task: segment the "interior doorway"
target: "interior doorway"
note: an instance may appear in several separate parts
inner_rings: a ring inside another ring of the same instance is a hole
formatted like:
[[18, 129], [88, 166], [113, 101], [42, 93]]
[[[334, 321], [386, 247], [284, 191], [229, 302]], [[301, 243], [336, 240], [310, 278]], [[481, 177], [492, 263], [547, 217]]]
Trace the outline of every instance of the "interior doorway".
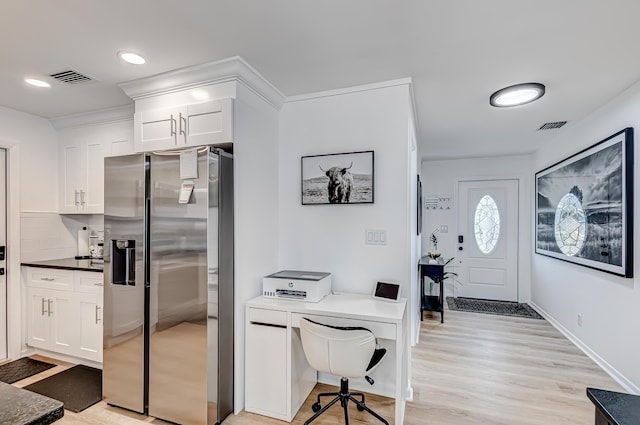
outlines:
[[518, 180], [479, 180], [458, 182], [458, 275], [455, 295], [461, 297], [509, 301], [518, 301]]
[[8, 322], [7, 307], [8, 292], [7, 291], [6, 266], [6, 256], [7, 234], [6, 230], [7, 214], [6, 188], [7, 176], [7, 154], [5, 149], [0, 149], [0, 361], [8, 359], [8, 337], [7, 326]]

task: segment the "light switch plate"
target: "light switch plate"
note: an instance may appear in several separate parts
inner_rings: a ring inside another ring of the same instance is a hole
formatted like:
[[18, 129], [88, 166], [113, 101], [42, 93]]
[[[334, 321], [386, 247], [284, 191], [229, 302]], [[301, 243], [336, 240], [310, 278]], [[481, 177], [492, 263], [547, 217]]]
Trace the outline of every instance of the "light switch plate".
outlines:
[[366, 236], [365, 243], [369, 245], [387, 245], [387, 234], [386, 230], [382, 229], [366, 229]]

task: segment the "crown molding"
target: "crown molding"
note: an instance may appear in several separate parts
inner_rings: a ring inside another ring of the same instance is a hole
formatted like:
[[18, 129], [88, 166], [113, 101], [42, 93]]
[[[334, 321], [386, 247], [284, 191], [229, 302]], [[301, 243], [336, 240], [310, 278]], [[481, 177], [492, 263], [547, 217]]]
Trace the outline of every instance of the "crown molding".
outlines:
[[285, 103], [295, 102], [333, 96], [337, 96], [347, 94], [379, 89], [403, 85], [408, 85], [412, 88], [412, 78], [410, 77], [379, 82], [343, 88], [317, 92], [292, 96], [286, 98]]
[[134, 112], [134, 105], [132, 104], [122, 106], [87, 112], [71, 115], [53, 118], [49, 120], [56, 129], [60, 129], [104, 124], [123, 121], [133, 120]]
[[200, 87], [213, 84], [231, 81], [239, 81], [278, 109], [282, 107], [285, 97], [281, 92], [238, 55], [221, 60], [187, 67], [127, 82], [120, 83], [119, 87], [130, 97], [135, 100], [171, 93], [182, 90]]

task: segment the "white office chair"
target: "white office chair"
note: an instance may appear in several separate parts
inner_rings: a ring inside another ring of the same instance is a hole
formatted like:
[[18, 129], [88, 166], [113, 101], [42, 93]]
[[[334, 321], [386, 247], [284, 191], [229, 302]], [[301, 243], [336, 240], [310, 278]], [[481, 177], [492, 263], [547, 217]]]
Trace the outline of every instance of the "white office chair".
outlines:
[[[359, 392], [349, 392], [348, 385], [348, 378], [364, 378], [372, 385], [374, 380], [367, 376], [380, 362], [386, 353], [386, 348], [376, 349], [376, 341], [372, 332], [366, 328], [356, 327], [341, 327], [322, 324], [303, 318], [300, 323], [300, 331], [303, 349], [308, 362], [316, 370], [341, 377], [340, 391], [332, 393], [322, 393], [318, 395], [317, 402], [312, 405], [312, 410], [316, 413], [304, 423], [309, 424], [339, 400], [344, 410], [345, 424], [349, 424], [347, 407], [349, 399], [355, 403], [359, 411], [365, 410], [385, 424], [389, 425], [387, 421], [366, 406], [364, 394]], [[336, 396], [329, 403], [322, 407], [319, 399], [326, 396]], [[360, 401], [353, 397], [361, 397]]]

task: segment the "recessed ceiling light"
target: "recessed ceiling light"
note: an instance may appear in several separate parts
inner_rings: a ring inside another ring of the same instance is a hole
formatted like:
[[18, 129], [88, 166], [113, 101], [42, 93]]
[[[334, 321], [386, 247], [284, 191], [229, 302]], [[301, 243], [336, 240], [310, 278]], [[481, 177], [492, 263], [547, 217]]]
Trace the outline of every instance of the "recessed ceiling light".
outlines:
[[144, 64], [146, 61], [143, 57], [135, 53], [126, 51], [121, 51], [117, 53], [119, 57], [126, 62], [133, 64], [138, 65]]
[[507, 87], [494, 92], [490, 97], [490, 104], [495, 107], [509, 107], [523, 105], [534, 101], [542, 97], [545, 93], [545, 86], [539, 83], [524, 83]]
[[46, 88], [50, 87], [50, 84], [44, 81], [37, 79], [29, 78], [25, 78], [24, 81], [29, 84], [33, 86], [38, 87]]

